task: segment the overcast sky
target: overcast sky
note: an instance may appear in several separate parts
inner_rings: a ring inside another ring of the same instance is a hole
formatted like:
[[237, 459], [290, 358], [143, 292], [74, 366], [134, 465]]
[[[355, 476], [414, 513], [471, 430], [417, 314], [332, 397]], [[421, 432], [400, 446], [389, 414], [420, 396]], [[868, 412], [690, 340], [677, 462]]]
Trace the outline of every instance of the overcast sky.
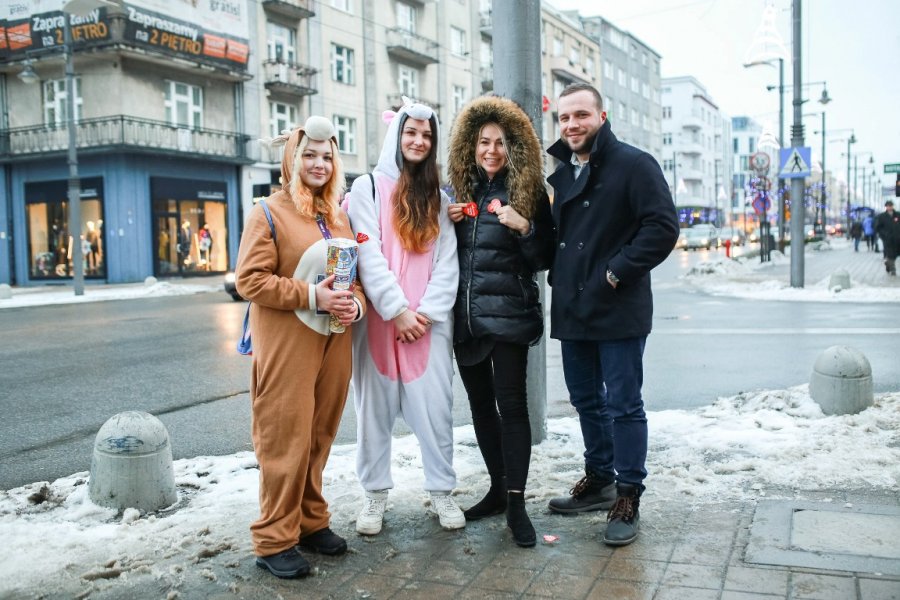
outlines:
[[[847, 132], [837, 130], [854, 129], [857, 140], [851, 151], [859, 154], [859, 164], [868, 163], [868, 152], [874, 156], [876, 171], [885, 185], [893, 187], [896, 175], [883, 175], [883, 163], [900, 163], [900, 3], [896, 0], [864, 0], [852, 3], [838, 0], [808, 0], [802, 3], [802, 78], [804, 82], [825, 81], [833, 101], [827, 105], [826, 126], [827, 135], [826, 167], [842, 180], [846, 179]], [[778, 91], [767, 92], [766, 85], [778, 84], [778, 69], [763, 66], [746, 69], [742, 66], [767, 4], [773, 4], [778, 14], [777, 27], [790, 53], [791, 49], [791, 0], [549, 0], [560, 9], [577, 9], [585, 16], [600, 15], [633, 34], [662, 55], [661, 69], [664, 77], [692, 75], [704, 85], [714, 101], [729, 116], [749, 115], [762, 122], [769, 121], [777, 132], [778, 122]], [[805, 145], [813, 148], [813, 161], [820, 161], [822, 140], [812, 132], [821, 129], [821, 115], [805, 119], [806, 130]], [[812, 99], [803, 112], [820, 112], [822, 85], [810, 85], [804, 95]], [[788, 89], [785, 98], [785, 145], [790, 145], [793, 90]], [[785, 84], [790, 85], [793, 79], [790, 59], [785, 62]], [[858, 185], [862, 186], [862, 168]]]

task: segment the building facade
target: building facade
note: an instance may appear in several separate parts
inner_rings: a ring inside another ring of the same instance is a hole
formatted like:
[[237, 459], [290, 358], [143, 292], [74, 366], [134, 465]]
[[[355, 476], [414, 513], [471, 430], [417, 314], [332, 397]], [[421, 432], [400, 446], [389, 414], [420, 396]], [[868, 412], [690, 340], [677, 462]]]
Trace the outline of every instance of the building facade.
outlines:
[[682, 226], [688, 226], [698, 223], [710, 223], [720, 226], [730, 223], [729, 201], [733, 167], [731, 137], [731, 120], [722, 113], [701, 83], [691, 76], [662, 79], [662, 125], [663, 169], [670, 186]]
[[587, 34], [599, 43], [602, 65], [601, 87], [605, 105], [615, 133], [618, 139], [642, 149], [651, 154], [661, 163], [662, 156], [661, 56], [638, 38], [601, 17], [581, 17], [581, 22]]
[[[0, 101], [2, 109], [0, 148], [0, 281], [22, 285], [58, 282], [72, 278], [76, 243], [80, 245], [86, 281], [137, 282], [148, 276], [197, 275], [225, 272], [233, 261], [239, 221], [239, 174], [247, 160], [242, 123], [242, 84], [253, 75], [248, 69], [250, 21], [243, 2], [227, 2], [194, 7], [150, 0], [132, 0], [110, 8], [96, 8], [84, 17], [62, 12], [63, 3], [24, 0], [6, 3], [0, 52]], [[73, 97], [82, 222], [70, 225], [68, 205], [68, 94]], [[64, 48], [71, 48], [72, 90], [65, 72]]]

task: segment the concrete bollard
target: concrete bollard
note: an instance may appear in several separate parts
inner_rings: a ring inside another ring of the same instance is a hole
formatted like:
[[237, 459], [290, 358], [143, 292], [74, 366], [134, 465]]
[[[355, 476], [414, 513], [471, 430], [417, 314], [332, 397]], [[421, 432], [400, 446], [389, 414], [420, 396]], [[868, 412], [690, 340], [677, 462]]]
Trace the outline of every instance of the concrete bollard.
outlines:
[[856, 414], [872, 405], [874, 401], [872, 375], [870, 363], [862, 352], [852, 347], [836, 345], [828, 348], [820, 354], [816, 360], [809, 387], [811, 397], [819, 404], [826, 415]]
[[161, 421], [148, 413], [139, 411], [127, 411], [115, 415], [105, 422], [96, 435], [92, 460], [89, 485], [89, 496], [95, 504], [116, 509], [135, 508], [145, 512], [154, 511], [174, 504], [177, 500], [171, 450], [168, 433]]
[[3, 283], [5, 284], [0, 284], [0, 299], [8, 299], [12, 298], [12, 290], [10, 285]]
[[145, 278], [144, 283], [145, 287], [151, 287], [157, 284], [158, 282], [157, 278], [153, 276], [149, 276]]
[[851, 288], [850, 276], [848, 271], [844, 269], [837, 269], [830, 277], [828, 288], [830, 290], [836, 289], [840, 290], [849, 289]]

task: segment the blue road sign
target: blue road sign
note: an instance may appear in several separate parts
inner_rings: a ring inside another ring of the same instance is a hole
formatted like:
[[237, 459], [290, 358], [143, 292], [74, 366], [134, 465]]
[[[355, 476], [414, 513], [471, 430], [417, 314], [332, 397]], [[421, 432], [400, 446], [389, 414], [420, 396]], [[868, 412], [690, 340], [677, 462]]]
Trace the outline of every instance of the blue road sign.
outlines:
[[789, 147], [780, 150], [780, 161], [779, 177], [784, 179], [801, 178], [809, 177], [811, 173], [811, 147]]

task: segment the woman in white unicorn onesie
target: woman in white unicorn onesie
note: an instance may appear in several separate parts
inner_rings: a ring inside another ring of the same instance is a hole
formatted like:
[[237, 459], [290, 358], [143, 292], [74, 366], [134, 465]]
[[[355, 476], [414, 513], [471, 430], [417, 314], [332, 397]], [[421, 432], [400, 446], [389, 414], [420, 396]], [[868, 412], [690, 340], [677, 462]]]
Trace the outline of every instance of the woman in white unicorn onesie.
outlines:
[[353, 183], [346, 208], [359, 244], [358, 271], [371, 311], [353, 330], [353, 380], [357, 418], [357, 474], [366, 494], [356, 525], [357, 533], [373, 536], [381, 532], [388, 494], [393, 485], [391, 470], [392, 428], [400, 413], [420, 442], [426, 489], [430, 494], [432, 510], [445, 530], [465, 527], [465, 517], [450, 495], [457, 482], [453, 467], [452, 390], [452, 312], [458, 284], [458, 265], [454, 225], [448, 218], [449, 197], [440, 190], [436, 157], [439, 131], [438, 117], [430, 107], [405, 99], [400, 111], [383, 113], [389, 127], [373, 177], [361, 176]]

